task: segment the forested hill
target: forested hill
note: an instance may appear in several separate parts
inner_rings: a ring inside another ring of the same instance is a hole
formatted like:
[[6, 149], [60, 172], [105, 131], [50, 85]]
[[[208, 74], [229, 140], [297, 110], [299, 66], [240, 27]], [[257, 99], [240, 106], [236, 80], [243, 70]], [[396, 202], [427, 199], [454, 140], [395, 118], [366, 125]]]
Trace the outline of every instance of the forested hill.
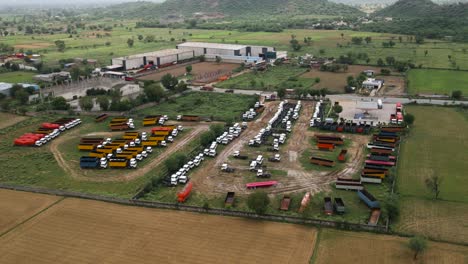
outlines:
[[195, 13], [218, 13], [228, 17], [255, 16], [262, 18], [266, 15], [279, 15], [283, 14], [288, 15], [292, 14], [317, 15], [341, 15], [345, 16], [354, 15], [362, 15], [363, 13], [357, 9], [343, 4], [332, 3], [327, 0], [168, 0], [160, 4], [146, 2], [128, 3], [111, 6], [103, 10], [104, 15], [126, 17], [152, 17], [157, 16], [180, 15], [187, 17], [191, 17]]
[[366, 31], [387, 32], [391, 33], [415, 35], [420, 35], [429, 38], [441, 39], [450, 36], [453, 40], [458, 41], [468, 42], [468, 3], [462, 3], [438, 5], [433, 3], [429, 0], [401, 0], [393, 5], [383, 9], [373, 15], [379, 17], [393, 17], [393, 21], [379, 21], [365, 25], [362, 25], [360, 29]]
[[400, 0], [394, 4], [383, 9], [375, 13], [376, 16], [390, 17], [409, 18], [434, 17], [434, 16], [452, 18], [457, 18], [466, 19], [468, 15], [468, 3], [457, 3], [440, 5], [436, 4], [430, 0]]

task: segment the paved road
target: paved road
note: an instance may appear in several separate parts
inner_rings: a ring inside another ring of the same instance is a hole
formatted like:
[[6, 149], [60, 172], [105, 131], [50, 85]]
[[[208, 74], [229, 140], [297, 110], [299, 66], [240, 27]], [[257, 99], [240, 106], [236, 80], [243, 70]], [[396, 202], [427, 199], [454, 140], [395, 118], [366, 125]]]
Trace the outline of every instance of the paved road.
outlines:
[[[405, 104], [410, 103], [415, 101], [420, 104], [428, 104], [439, 105], [450, 104], [448, 105], [457, 104], [468, 104], [468, 101], [457, 101], [437, 99], [410, 99], [402, 97], [364, 97], [356, 95], [350, 94], [341, 94], [339, 95], [327, 95], [328, 98], [333, 101], [347, 100], [364, 101], [368, 101], [382, 99], [384, 103], [395, 103], [399, 102]], [[234, 89], [234, 94], [244, 94], [249, 95], [260, 94], [264, 92], [259, 90], [244, 90]], [[226, 89], [214, 88], [214, 92], [220, 93], [224, 93]], [[188, 87], [195, 91], [200, 91], [200, 87]]]

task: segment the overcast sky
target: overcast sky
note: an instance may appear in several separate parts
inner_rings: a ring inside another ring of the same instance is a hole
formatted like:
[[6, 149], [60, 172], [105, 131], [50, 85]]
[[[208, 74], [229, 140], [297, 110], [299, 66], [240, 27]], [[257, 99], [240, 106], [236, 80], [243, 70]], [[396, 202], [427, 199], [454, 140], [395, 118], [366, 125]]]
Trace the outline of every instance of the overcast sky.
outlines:
[[[73, 5], [77, 5], [84, 4], [82, 5], [105, 4], [115, 4], [125, 2], [135, 2], [139, 0], [0, 0], [0, 6], [20, 6], [31, 5], [50, 6], [57, 5], [55, 6]], [[165, 0], [146, 0], [144, 1], [158, 2], [162, 2]]]

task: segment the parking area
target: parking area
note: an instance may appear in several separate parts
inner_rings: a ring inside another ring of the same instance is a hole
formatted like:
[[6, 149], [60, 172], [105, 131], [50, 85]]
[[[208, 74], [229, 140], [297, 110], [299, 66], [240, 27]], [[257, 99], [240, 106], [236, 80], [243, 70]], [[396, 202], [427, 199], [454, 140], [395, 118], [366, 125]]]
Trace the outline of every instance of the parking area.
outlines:
[[394, 114], [395, 110], [395, 104], [391, 103], [382, 103], [382, 109], [378, 109], [377, 99], [373, 98], [370, 98], [366, 101], [344, 100], [337, 101], [343, 107], [343, 111], [339, 114], [340, 118], [344, 118], [346, 120], [352, 120], [357, 123], [362, 122], [373, 122], [374, 124], [379, 123], [389, 123], [391, 114]]

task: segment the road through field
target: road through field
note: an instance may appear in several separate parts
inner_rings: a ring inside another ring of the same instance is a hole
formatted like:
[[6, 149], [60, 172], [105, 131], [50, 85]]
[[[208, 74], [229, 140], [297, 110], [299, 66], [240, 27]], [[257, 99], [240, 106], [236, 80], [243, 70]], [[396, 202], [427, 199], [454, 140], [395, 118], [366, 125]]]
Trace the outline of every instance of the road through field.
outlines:
[[63, 264], [76, 263], [177, 263], [288, 263], [295, 264], [308, 263], [315, 245], [316, 229], [306, 226], [253, 220], [240, 218], [200, 214], [177, 211], [125, 206], [88, 200], [67, 198], [0, 238], [0, 262], [4, 264], [15, 263], [59, 263]]

